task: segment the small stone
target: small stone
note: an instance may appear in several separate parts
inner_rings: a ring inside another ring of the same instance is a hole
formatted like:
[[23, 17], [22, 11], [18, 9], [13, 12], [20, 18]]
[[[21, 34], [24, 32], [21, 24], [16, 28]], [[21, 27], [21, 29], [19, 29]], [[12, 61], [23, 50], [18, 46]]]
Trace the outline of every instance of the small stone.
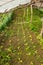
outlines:
[[23, 62], [19, 57], [18, 59], [21, 64]]
[[26, 55], [30, 56], [31, 54], [31, 52], [27, 53]]
[[31, 60], [30, 65], [34, 65], [32, 61]]
[[25, 35], [24, 38], [26, 37]]
[[16, 47], [19, 49], [20, 49], [20, 46]]
[[36, 48], [35, 44], [33, 47], [34, 48]]
[[11, 43], [11, 40], [9, 40], [9, 43]]
[[19, 41], [19, 39], [16, 40]]
[[20, 64], [21, 63], [24, 61], [20, 60]]
[[32, 37], [30, 40], [32, 41]]
[[29, 44], [27, 43], [23, 44], [26, 46]]
[[29, 35], [30, 38], [33, 38], [31, 37], [33, 36]]
[[24, 42], [26, 42], [26, 39], [24, 39]]
[[0, 48], [3, 48], [3, 46], [0, 46]]
[[4, 39], [1, 40], [4, 41]]
[[43, 65], [42, 63], [41, 65]]
[[35, 52], [37, 55], [37, 50]]

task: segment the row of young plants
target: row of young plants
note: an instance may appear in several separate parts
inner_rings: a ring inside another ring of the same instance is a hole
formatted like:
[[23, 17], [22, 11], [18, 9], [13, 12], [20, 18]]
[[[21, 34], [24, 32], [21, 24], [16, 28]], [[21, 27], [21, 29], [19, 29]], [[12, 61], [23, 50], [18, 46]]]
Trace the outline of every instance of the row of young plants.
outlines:
[[31, 30], [36, 33], [38, 34], [40, 32], [42, 25], [41, 17], [43, 17], [43, 12], [37, 9], [38, 8], [33, 8], [33, 13], [32, 17], [33, 17], [32, 21], [29, 26], [30, 30]]
[[1, 14], [0, 19], [1, 17], [0, 22], [0, 29], [1, 31], [4, 27], [5, 29], [5, 27], [13, 18], [13, 12], [7, 12], [9, 13], [5, 13]]

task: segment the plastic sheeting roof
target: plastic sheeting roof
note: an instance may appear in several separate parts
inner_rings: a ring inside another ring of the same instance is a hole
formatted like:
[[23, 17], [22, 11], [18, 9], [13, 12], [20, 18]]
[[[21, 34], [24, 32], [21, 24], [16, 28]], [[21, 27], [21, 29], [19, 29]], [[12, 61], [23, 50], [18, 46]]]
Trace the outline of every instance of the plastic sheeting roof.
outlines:
[[11, 0], [0, 0], [0, 5], [2, 5], [8, 2], [13, 1]]
[[8, 11], [13, 8], [15, 8], [20, 5], [24, 5], [25, 4], [30, 3], [31, 0], [0, 0], [0, 13], [2, 13], [6, 11], [4, 10]]

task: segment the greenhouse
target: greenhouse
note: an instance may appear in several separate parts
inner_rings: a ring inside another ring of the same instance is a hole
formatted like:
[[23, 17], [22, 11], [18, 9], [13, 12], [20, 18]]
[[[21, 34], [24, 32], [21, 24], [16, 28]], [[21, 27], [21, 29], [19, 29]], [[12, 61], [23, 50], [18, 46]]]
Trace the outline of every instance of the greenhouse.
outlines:
[[0, 0], [0, 65], [43, 65], [43, 0]]

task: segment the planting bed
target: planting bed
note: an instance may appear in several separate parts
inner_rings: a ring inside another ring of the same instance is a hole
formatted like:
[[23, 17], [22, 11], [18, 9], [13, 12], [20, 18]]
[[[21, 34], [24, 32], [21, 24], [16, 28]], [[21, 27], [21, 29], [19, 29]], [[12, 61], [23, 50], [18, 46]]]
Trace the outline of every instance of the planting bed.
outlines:
[[42, 13], [37, 14], [38, 10], [35, 10], [35, 12], [33, 8], [33, 12], [34, 11], [32, 23], [31, 22], [31, 14], [30, 16], [31, 12], [30, 14], [30, 8], [28, 7], [26, 8], [20, 8], [13, 12], [15, 13], [14, 20], [12, 20], [10, 24], [7, 26], [6, 26], [4, 30], [0, 31], [0, 65], [43, 65], [43, 39], [41, 38], [40, 38], [39, 34], [41, 29], [41, 25], [42, 23], [40, 19], [41, 19], [41, 15], [40, 14]]

